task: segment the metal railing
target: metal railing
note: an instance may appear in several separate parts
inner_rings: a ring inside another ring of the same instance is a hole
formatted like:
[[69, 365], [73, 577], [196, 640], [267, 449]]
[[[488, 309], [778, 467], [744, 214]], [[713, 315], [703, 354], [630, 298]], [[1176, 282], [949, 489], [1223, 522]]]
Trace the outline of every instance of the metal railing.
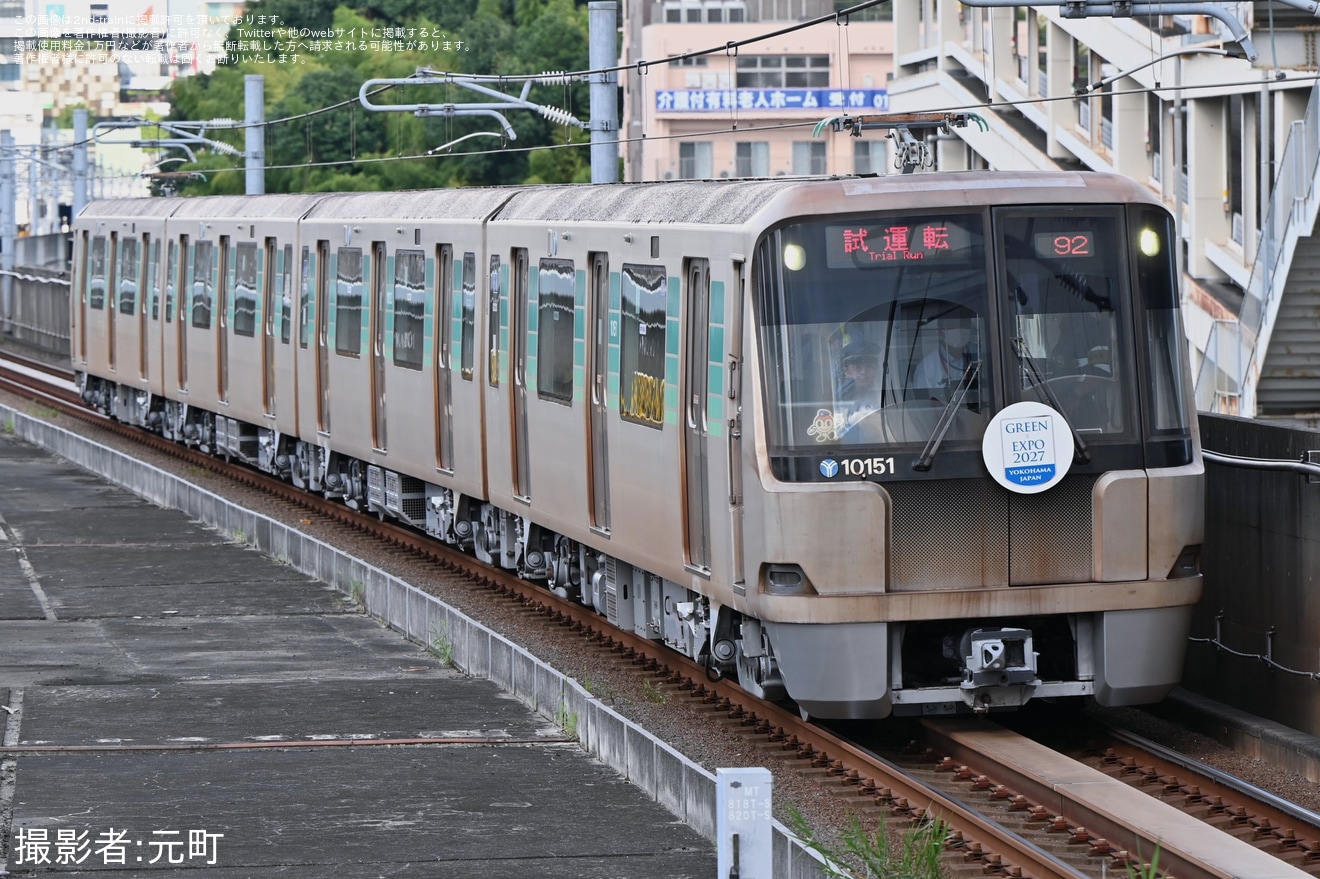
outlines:
[[[1217, 321], [1207, 341], [1203, 363], [1195, 383], [1198, 408], [1210, 399], [1231, 408], [1204, 408], [1208, 411], [1252, 410], [1237, 412], [1249, 416], [1254, 414], [1255, 389], [1247, 383], [1251, 371], [1259, 368], [1259, 359], [1264, 353], [1257, 345], [1272, 306], [1285, 284], [1298, 238], [1311, 232], [1317, 208], [1316, 172], [1320, 167], [1320, 88], [1313, 88], [1305, 116], [1291, 124], [1271, 195], [1267, 214], [1259, 229], [1257, 250], [1235, 332], [1237, 352], [1231, 362], [1226, 362], [1224, 330]], [[1241, 401], [1221, 399], [1219, 388], [1236, 386], [1238, 394], [1247, 393], [1246, 407]]]
[[4, 312], [0, 317], [0, 336], [49, 353], [68, 356], [70, 348], [69, 313], [69, 282], [67, 273], [43, 268], [21, 267], [10, 274], [12, 288], [11, 299], [4, 304]]

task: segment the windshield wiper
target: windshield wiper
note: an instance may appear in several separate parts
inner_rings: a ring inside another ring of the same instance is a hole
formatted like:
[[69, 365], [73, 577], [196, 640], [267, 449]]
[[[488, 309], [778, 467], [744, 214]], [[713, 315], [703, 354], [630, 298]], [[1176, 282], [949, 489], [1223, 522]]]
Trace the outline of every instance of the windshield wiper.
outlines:
[[924, 472], [929, 470], [956, 414], [979, 372], [981, 365], [980, 359], [969, 362], [947, 405], [942, 412], [921, 454], [911, 465], [914, 470]]
[[[1025, 340], [1021, 337], [1012, 338], [1011, 348], [1014, 354], [1027, 372], [1034, 388], [1056, 412], [1063, 413], [1063, 408], [1053, 391], [1041, 376], [1032, 358], [1026, 350]], [[1075, 461], [1082, 464], [1089, 463], [1090, 457], [1088, 448], [1082, 437], [1065, 416], [1065, 421], [1068, 425], [1074, 441], [1075, 449]]]

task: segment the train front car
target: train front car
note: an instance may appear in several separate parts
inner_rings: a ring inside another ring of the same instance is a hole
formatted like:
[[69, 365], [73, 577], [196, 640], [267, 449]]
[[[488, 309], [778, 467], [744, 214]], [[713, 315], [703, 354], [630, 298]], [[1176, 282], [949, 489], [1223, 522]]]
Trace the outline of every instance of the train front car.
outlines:
[[1018, 706], [1033, 698], [1091, 696], [1106, 707], [1156, 701], [1179, 681], [1192, 606], [1201, 594], [1202, 470], [1180, 322], [1172, 219], [1130, 181], [1099, 175], [953, 175], [841, 181], [778, 201], [781, 216], [758, 241], [750, 291], [758, 338], [752, 366], [763, 431], [745, 496], [748, 572], [760, 571], [747, 596], [737, 658], [740, 680], [773, 695], [782, 688], [813, 716], [855, 718], [993, 710]]

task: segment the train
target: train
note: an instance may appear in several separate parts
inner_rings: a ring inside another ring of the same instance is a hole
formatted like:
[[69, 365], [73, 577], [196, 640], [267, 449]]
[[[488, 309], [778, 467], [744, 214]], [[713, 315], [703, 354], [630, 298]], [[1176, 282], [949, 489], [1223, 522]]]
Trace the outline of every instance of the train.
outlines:
[[825, 720], [1008, 711], [1037, 698], [1117, 706], [1159, 701], [1180, 679], [1192, 608], [1201, 595], [1204, 473], [1181, 321], [1174, 218], [1131, 180], [1101, 173], [947, 172], [906, 175], [469, 188], [426, 191], [95, 200], [74, 221], [71, 354], [84, 402], [115, 419], [262, 470], [368, 514], [396, 520], [594, 609], [615, 626], [662, 643], [755, 694]]

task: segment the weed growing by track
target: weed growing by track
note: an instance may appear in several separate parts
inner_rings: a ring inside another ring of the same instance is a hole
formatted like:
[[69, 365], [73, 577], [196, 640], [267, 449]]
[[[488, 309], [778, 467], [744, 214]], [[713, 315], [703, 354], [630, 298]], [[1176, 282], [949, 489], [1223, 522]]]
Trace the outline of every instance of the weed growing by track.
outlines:
[[646, 700], [658, 705], [663, 705], [668, 703], [670, 695], [650, 681], [644, 681], [642, 685], [642, 695]]
[[896, 851], [887, 828], [883, 823], [872, 835], [867, 833], [856, 816], [840, 837], [841, 849], [835, 850], [821, 841], [802, 815], [790, 806], [788, 825], [804, 844], [824, 858], [826, 874], [837, 879], [853, 879], [858, 876], [867, 879], [941, 879], [946, 876], [941, 860], [948, 827], [938, 819], [927, 821], [905, 832]]
[[1126, 873], [1127, 879], [1160, 879], [1162, 874], [1159, 872], [1160, 846], [1157, 844], [1150, 863], [1136, 867], [1129, 863], [1126, 867]]
[[432, 628], [429, 648], [431, 652], [439, 658], [444, 666], [449, 667], [453, 665], [453, 643], [446, 623], [438, 629]]
[[567, 709], [566, 703], [562, 702], [556, 714], [556, 724], [561, 727], [570, 738], [578, 738], [578, 726], [579, 718], [578, 713]]

